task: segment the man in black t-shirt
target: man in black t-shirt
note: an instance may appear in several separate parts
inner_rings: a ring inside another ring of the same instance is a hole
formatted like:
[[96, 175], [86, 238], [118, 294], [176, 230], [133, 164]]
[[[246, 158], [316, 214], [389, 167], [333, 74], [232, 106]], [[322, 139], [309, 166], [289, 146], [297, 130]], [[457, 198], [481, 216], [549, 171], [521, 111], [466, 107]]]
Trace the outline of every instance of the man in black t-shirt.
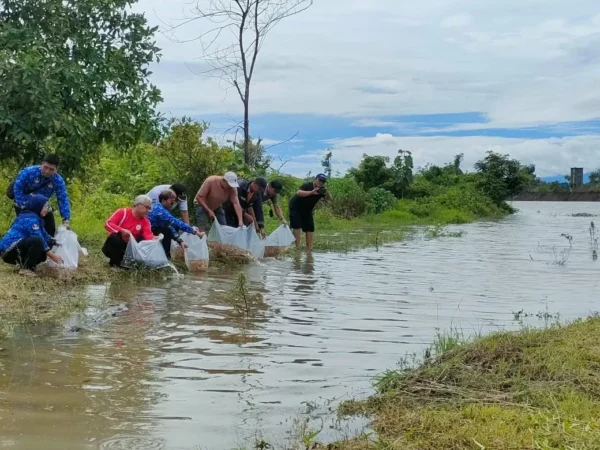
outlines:
[[314, 224], [313, 211], [317, 203], [324, 198], [331, 199], [329, 192], [325, 189], [324, 185], [328, 178], [323, 174], [318, 174], [313, 181], [304, 183], [290, 201], [289, 205], [290, 217], [290, 225], [296, 239], [296, 247], [299, 248], [301, 240], [301, 231], [304, 231], [306, 235], [306, 246], [308, 252], [312, 251]]
[[[254, 209], [257, 203], [262, 210], [262, 198], [261, 193], [267, 189], [267, 179], [259, 177], [252, 181], [249, 181], [244, 179], [238, 178], [239, 187], [237, 189], [238, 193], [238, 197], [242, 211], [244, 225], [248, 225], [253, 224], [258, 232], [264, 235], [257, 222]], [[231, 201], [226, 201], [222, 206], [225, 214], [226, 224], [233, 227], [239, 227], [238, 219]]]

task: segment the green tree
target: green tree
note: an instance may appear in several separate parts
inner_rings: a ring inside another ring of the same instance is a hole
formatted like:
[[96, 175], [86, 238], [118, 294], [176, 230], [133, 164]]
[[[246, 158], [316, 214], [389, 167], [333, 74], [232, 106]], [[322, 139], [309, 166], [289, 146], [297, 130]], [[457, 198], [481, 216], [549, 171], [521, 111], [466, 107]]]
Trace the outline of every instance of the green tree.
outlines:
[[45, 149], [51, 149], [63, 155], [64, 169], [68, 171], [79, 167], [83, 158], [98, 152], [102, 143], [109, 143], [121, 149], [131, 148], [142, 139], [151, 139], [157, 136], [159, 118], [154, 108], [160, 100], [160, 91], [149, 82], [148, 64], [158, 59], [159, 50], [152, 39], [156, 28], [149, 28], [143, 15], [130, 12], [134, 0], [79, 0], [75, 1], [53, 0], [0, 0], [0, 84], [2, 91], [0, 98], [0, 159], [14, 159], [20, 164], [37, 161]]
[[194, 196], [204, 180], [211, 175], [222, 174], [229, 169], [233, 161], [233, 151], [228, 148], [221, 148], [211, 137], [204, 139], [204, 134], [208, 129], [209, 125], [205, 122], [201, 123], [185, 117], [181, 119], [171, 119], [168, 133], [159, 143], [159, 153], [169, 161], [175, 170], [177, 180], [187, 185], [190, 196]]
[[593, 186], [597, 186], [600, 185], [600, 168], [591, 172], [589, 176], [589, 184]]
[[394, 180], [394, 171], [388, 167], [389, 157], [383, 156], [371, 156], [364, 154], [363, 159], [357, 168], [352, 168], [349, 172], [366, 191], [374, 187], [386, 187], [391, 185]]
[[398, 155], [394, 160], [393, 172], [394, 176], [393, 189], [397, 196], [403, 198], [405, 193], [413, 181], [413, 160], [411, 151], [399, 150]]
[[265, 176], [272, 163], [272, 157], [267, 154], [265, 148], [262, 144], [261, 138], [254, 143], [250, 137], [250, 142], [247, 148], [248, 154], [246, 159], [245, 146], [243, 142], [232, 142], [233, 158], [230, 168], [233, 171], [240, 177], [250, 178], [257, 176]]
[[502, 155], [489, 150], [486, 157], [475, 164], [475, 168], [479, 174], [478, 183], [484, 194], [493, 200], [497, 205], [504, 206], [506, 200], [524, 191], [531, 181], [535, 171], [535, 167], [521, 165], [519, 161], [511, 158], [507, 155]]
[[331, 161], [332, 157], [332, 153], [333, 152], [329, 151], [328, 152], [324, 157], [321, 162], [321, 164], [324, 170], [324, 172], [329, 180], [332, 176], [332, 166]]

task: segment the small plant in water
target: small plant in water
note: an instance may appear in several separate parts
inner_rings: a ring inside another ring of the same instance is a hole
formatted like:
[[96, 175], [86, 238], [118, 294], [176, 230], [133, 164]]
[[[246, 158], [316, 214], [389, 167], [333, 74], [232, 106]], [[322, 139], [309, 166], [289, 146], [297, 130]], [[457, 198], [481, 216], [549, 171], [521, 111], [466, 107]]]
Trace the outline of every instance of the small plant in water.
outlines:
[[439, 224], [427, 230], [426, 236], [430, 238], [447, 237], [462, 237], [465, 233], [462, 231], [456, 231], [452, 232], [447, 230], [446, 226], [442, 225], [443, 224]]
[[570, 246], [572, 246], [573, 242], [573, 237], [570, 235], [566, 233], [562, 233], [561, 236], [568, 240]]
[[246, 316], [250, 314], [252, 307], [263, 304], [263, 299], [261, 294], [251, 294], [248, 288], [246, 276], [244, 273], [240, 273], [237, 281], [234, 287], [228, 292], [227, 297], [228, 302], [234, 307], [237, 312], [244, 313]]

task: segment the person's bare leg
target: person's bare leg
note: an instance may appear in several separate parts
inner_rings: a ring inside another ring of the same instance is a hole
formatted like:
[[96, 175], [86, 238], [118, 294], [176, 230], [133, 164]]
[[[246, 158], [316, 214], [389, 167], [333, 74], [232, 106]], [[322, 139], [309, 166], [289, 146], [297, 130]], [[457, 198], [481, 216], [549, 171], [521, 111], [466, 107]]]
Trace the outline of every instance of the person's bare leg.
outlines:
[[293, 233], [296, 241], [296, 248], [299, 249], [301, 244], [301, 229], [293, 229]]
[[308, 252], [310, 252], [312, 251], [313, 241], [313, 232], [306, 232], [306, 247]]

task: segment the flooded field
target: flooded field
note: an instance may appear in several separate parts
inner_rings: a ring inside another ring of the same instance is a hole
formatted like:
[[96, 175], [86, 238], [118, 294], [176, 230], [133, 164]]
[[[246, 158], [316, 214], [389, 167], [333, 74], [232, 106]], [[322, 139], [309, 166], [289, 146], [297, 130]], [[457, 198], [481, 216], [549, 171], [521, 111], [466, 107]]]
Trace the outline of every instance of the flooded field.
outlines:
[[[405, 242], [347, 254], [318, 254], [256, 264], [233, 270], [170, 279], [145, 286], [128, 285], [90, 286], [90, 305], [101, 305], [107, 296], [116, 297], [130, 309], [103, 323], [77, 332], [36, 329], [16, 330], [14, 340], [0, 342], [0, 449], [212, 449], [251, 448], [256, 435], [276, 444], [284, 444], [295, 422], [310, 418], [310, 427], [320, 429], [319, 440], [340, 438], [344, 432], [360, 431], [364, 423], [335, 424], [334, 411], [338, 401], [371, 393], [371, 377], [394, 365], [404, 354], [423, 351], [432, 341], [437, 330], [457, 327], [467, 334], [517, 328], [523, 322], [537, 325], [584, 316], [599, 310], [600, 262], [595, 259], [589, 232], [590, 222], [600, 218], [573, 216], [578, 213], [600, 215], [600, 203], [523, 203], [514, 204], [521, 212], [498, 223], [480, 223], [454, 227], [465, 232], [464, 236], [429, 239], [421, 235]], [[248, 320], [239, 317], [227, 302], [224, 294], [234, 285], [241, 270], [246, 274], [251, 290], [264, 295], [265, 307], [255, 310]]]

